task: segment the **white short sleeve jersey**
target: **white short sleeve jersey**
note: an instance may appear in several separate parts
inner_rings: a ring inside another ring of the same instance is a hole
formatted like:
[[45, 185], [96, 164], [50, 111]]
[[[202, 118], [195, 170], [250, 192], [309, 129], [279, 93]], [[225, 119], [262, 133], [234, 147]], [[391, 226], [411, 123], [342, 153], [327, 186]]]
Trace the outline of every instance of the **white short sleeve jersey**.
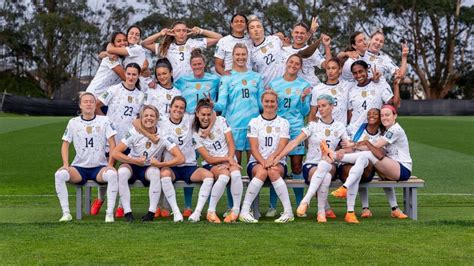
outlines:
[[[312, 85], [310, 86], [314, 86], [320, 83], [320, 79], [316, 76], [314, 67], [319, 67], [317, 68], [322, 69], [322, 63], [326, 60], [317, 49], [312, 55], [308, 58], [303, 59], [303, 64], [302, 69], [298, 72], [298, 76], [304, 79]], [[307, 45], [303, 47], [298, 49], [291, 46], [283, 47], [284, 54], [283, 67], [283, 72], [285, 69], [285, 64], [287, 60], [291, 55], [295, 54], [300, 51], [305, 49], [309, 46]]]
[[81, 116], [73, 118], [70, 120], [63, 135], [62, 140], [73, 143], [76, 153], [71, 166], [90, 168], [107, 165], [106, 153], [107, 139], [117, 134], [107, 116], [100, 116], [96, 115], [92, 120], [84, 120]]
[[153, 105], [158, 109], [160, 117], [159, 121], [168, 120], [171, 106], [171, 102], [174, 97], [182, 95], [181, 91], [174, 87], [170, 89], [165, 88], [158, 84], [155, 89], [149, 89], [145, 94], [145, 99], [144, 103], [148, 105]]
[[92, 93], [97, 97], [106, 91], [108, 87], [120, 83], [121, 79], [112, 69], [116, 67], [121, 65], [122, 60], [120, 58], [116, 60], [112, 60], [108, 57], [102, 58], [102, 60], [96, 73], [94, 77], [85, 91]]
[[369, 66], [369, 78], [372, 77], [373, 73], [373, 69], [376, 68], [382, 75], [385, 79], [390, 80], [390, 79], [393, 75], [399, 68], [393, 61], [389, 56], [383, 53], [375, 54], [368, 51], [367, 51], [363, 57], [362, 58]]
[[130, 127], [132, 122], [137, 116], [144, 101], [144, 93], [135, 88], [134, 90], [129, 90], [121, 83], [116, 85], [109, 87], [106, 92], [99, 96], [98, 100], [108, 107], [107, 117], [108, 117], [117, 131], [115, 139], [117, 143], [123, 138]]
[[[336, 121], [340, 122], [345, 125], [348, 125], [347, 112], [349, 104], [349, 94], [350, 88], [354, 85], [349, 82], [341, 80], [336, 84], [331, 84], [321, 83], [312, 88], [311, 102], [311, 106], [317, 106], [317, 98], [324, 94], [330, 95], [334, 98], [335, 102], [334, 107], [332, 112], [332, 116]], [[319, 111], [316, 116], [320, 117]]]
[[[185, 156], [185, 162], [178, 166], [192, 166], [197, 164], [195, 150], [195, 144], [193, 140], [193, 136], [192, 125], [194, 117], [195, 116], [185, 113], [180, 123], [175, 124], [169, 119], [159, 121], [158, 125], [160, 132], [160, 134], [166, 138], [171, 142], [177, 144], [179, 148]], [[170, 160], [174, 157], [169, 153], [165, 152], [164, 158], [166, 162]]]
[[264, 79], [264, 85], [265, 89], [268, 86], [269, 82], [278, 77], [282, 76], [284, 73], [284, 64], [283, 60], [282, 43], [280, 39], [276, 36], [267, 36], [261, 44], [257, 46], [253, 45], [251, 52], [251, 60], [254, 71], [255, 71], [263, 75]]
[[400, 163], [404, 166], [411, 171], [412, 169], [412, 160], [410, 154], [409, 147], [409, 143], [405, 132], [401, 126], [397, 123], [393, 124], [385, 133], [382, 138], [388, 142], [388, 143], [385, 147], [388, 157]]
[[313, 164], [318, 164], [322, 157], [321, 155], [320, 144], [321, 141], [326, 141], [330, 149], [335, 150], [341, 141], [342, 140], [348, 140], [345, 126], [341, 123], [333, 120], [333, 122], [329, 124], [324, 123], [320, 118], [318, 121], [312, 121], [305, 127], [301, 130], [307, 135], [308, 149], [306, 157], [304, 164], [310, 163]]
[[[204, 138], [200, 136], [201, 130], [200, 128], [198, 132], [194, 132], [193, 135], [195, 143], [195, 148], [198, 149], [204, 147], [209, 153], [210, 157], [224, 157], [228, 156], [229, 151], [228, 146], [225, 135], [226, 133], [231, 132], [231, 130], [226, 121], [224, 117], [218, 116], [214, 124], [208, 137]], [[206, 165], [207, 163], [204, 159], [201, 165]]]
[[132, 126], [121, 141], [130, 149], [129, 157], [138, 157], [145, 156], [147, 161], [151, 160], [153, 158], [161, 160], [164, 150], [169, 151], [174, 148], [176, 144], [172, 142], [165, 137], [160, 136], [158, 143], [156, 144], [151, 141], [146, 137], [140, 133]]
[[[248, 54], [249, 52], [248, 58], [251, 58], [250, 53], [251, 49], [253, 45], [251, 41], [247, 36], [241, 38], [235, 37], [231, 35], [227, 35], [219, 40], [216, 46], [214, 57], [224, 60], [224, 71], [228, 71], [232, 70], [233, 62], [232, 54], [234, 46], [238, 43], [242, 43], [246, 45], [248, 49]], [[251, 70], [251, 64], [250, 60], [247, 60], [247, 67]]]
[[134, 63], [138, 64], [141, 68], [143, 67], [146, 56], [147, 51], [141, 45], [135, 44], [127, 47], [126, 48], [129, 55], [124, 59], [123, 64], [125, 68], [129, 63]]
[[[256, 138], [258, 142], [258, 149], [263, 158], [266, 159], [278, 148], [279, 143], [281, 139], [289, 139], [289, 122], [285, 119], [277, 115], [273, 120], [268, 120], [264, 118], [260, 115], [249, 122], [247, 137], [250, 138]], [[249, 163], [257, 161], [253, 155], [249, 158]], [[279, 161], [286, 165], [286, 156]]]
[[192, 74], [192, 70], [190, 65], [190, 61], [191, 55], [192, 50], [197, 48], [204, 49], [207, 47], [207, 38], [196, 38], [194, 39], [187, 39], [186, 44], [179, 45], [175, 43], [171, 43], [166, 56], [171, 63], [173, 68], [173, 76], [175, 80], [178, 80], [181, 76], [185, 75]]

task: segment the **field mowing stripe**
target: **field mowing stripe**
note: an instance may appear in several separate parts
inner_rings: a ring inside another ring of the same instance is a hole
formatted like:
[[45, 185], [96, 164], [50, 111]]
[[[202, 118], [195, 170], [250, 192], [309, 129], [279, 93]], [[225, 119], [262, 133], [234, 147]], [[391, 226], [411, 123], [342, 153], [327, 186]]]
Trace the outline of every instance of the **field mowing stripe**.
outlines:
[[[55, 197], [58, 195], [54, 194], [9, 194], [3, 194], [5, 195], [0, 195], [0, 198], [15, 197]], [[418, 196], [474, 196], [474, 193], [418, 193]], [[134, 197], [137, 196], [141, 197], [148, 196], [148, 194], [136, 194], [134, 195], [130, 195]], [[378, 195], [376, 196], [386, 195], [383, 193], [371, 193], [368, 195]], [[260, 193], [261, 196], [267, 196], [270, 194], [266, 193]], [[75, 199], [75, 193], [73, 196], [72, 194], [68, 196], [70, 197], [74, 197]], [[96, 193], [93, 193], [93, 197], [94, 197]], [[396, 194], [400, 194], [402, 193], [398, 193]]]

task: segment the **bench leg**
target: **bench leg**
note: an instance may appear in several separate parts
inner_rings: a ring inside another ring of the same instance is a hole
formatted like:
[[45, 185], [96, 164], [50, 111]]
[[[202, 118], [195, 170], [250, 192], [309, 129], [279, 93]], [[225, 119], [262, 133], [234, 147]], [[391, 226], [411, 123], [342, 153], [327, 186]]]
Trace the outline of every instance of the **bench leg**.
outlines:
[[251, 206], [251, 208], [253, 211], [253, 215], [255, 219], [259, 220], [259, 219], [261, 215], [260, 216], [259, 205], [259, 194], [258, 194], [253, 202]]
[[90, 214], [91, 204], [91, 193], [92, 187], [86, 187], [85, 190], [85, 210], [86, 214]]
[[411, 213], [410, 218], [414, 219], [412, 220], [417, 220], [417, 188], [412, 188], [410, 189], [411, 193], [409, 194], [411, 194], [410, 198], [411, 200], [410, 205]]
[[411, 212], [411, 193], [410, 188], [403, 188], [403, 195], [404, 209], [404, 213], [408, 215], [410, 218]]
[[76, 186], [76, 218], [77, 220], [81, 220], [82, 218], [82, 186]]

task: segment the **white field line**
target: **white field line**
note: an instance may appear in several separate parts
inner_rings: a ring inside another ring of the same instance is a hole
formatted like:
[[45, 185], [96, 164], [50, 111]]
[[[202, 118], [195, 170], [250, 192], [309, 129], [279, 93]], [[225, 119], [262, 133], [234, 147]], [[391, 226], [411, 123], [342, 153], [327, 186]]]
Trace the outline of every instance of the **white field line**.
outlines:
[[[56, 194], [2, 194], [4, 195], [0, 195], [0, 198], [15, 197], [56, 197]], [[474, 193], [418, 193], [418, 196], [474, 196]], [[141, 197], [148, 196], [148, 194], [136, 194], [130, 196], [136, 196]], [[369, 195], [379, 195], [377, 196], [386, 195], [383, 193], [369, 193]], [[269, 196], [269, 193], [260, 193], [260, 196]], [[68, 197], [74, 197], [75, 199], [75, 194], [71, 193]], [[96, 197], [96, 193], [92, 193], [92, 197]], [[397, 193], [398, 195], [402, 195], [402, 193]]]

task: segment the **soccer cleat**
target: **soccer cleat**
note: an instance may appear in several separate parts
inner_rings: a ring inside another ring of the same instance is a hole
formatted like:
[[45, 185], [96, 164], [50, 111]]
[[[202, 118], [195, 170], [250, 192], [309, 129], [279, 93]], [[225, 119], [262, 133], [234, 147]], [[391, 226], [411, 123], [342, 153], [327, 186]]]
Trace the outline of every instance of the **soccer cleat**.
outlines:
[[333, 210], [331, 209], [329, 209], [325, 211], [326, 218], [332, 219], [336, 219], [337, 217]]
[[372, 217], [372, 211], [371, 213], [370, 209], [366, 208], [364, 209], [363, 209], [360, 216], [362, 217], [360, 218], [368, 218]]
[[188, 217], [188, 221], [194, 223], [199, 222], [200, 220], [200, 214], [196, 212], [194, 212]]
[[321, 154], [324, 156], [325, 155], [332, 161], [336, 160], [335, 159], [333, 153], [333, 152], [328, 146], [326, 141], [325, 140], [321, 140], [320, 143]]
[[347, 188], [346, 188], [342, 186], [335, 190], [336, 191], [331, 192], [331, 195], [337, 198], [345, 199], [347, 195]]
[[350, 213], [348, 211], [345, 216], [345, 220], [347, 223], [351, 223], [358, 224], [359, 222], [354, 212]]
[[171, 215], [170, 211], [166, 209], [161, 209], [160, 216], [162, 217], [166, 217], [164, 218], [169, 217], [171, 216]]
[[179, 212], [175, 213], [173, 213], [173, 220], [175, 223], [182, 222], [183, 222], [183, 215]]
[[146, 213], [143, 217], [142, 215], [142, 222], [150, 222], [154, 220], [155, 214], [155, 213], [148, 211], [147, 214]]
[[182, 216], [185, 217], [189, 217], [193, 212], [194, 211], [190, 208], [185, 208], [187, 209], [184, 209]]
[[154, 218], [156, 218], [160, 217], [161, 211], [162, 210], [158, 207], [156, 210], [155, 215], [154, 213]]
[[71, 214], [70, 213], [66, 213], [60, 218], [59, 222], [68, 222], [73, 220], [71, 219], [73, 219]]
[[327, 221], [327, 219], [325, 213], [319, 213], [317, 216], [317, 222], [320, 223], [326, 223]]
[[277, 219], [273, 221], [276, 223], [287, 223], [293, 221], [294, 221], [294, 215], [292, 214], [288, 214], [284, 213]]
[[265, 217], [275, 217], [277, 213], [276, 209], [270, 207], [267, 211], [265, 215]]
[[208, 212], [206, 217], [207, 221], [209, 221], [211, 223], [217, 223], [217, 224], [221, 223], [221, 221], [215, 212]]
[[124, 216], [124, 209], [122, 207], [118, 207], [116, 210], [115, 214], [115, 218], [123, 218]]
[[391, 217], [401, 219], [405, 219], [409, 217], [405, 214], [399, 209], [394, 209], [396, 210], [391, 211]]
[[251, 214], [247, 212], [248, 213], [241, 213], [239, 216], [239, 221], [246, 223], [258, 223], [258, 220], [254, 218]]
[[132, 212], [131, 212], [124, 214], [125, 221], [128, 222], [133, 222], [135, 220], [133, 215]]
[[306, 212], [309, 205], [307, 205], [309, 204], [303, 201], [302, 200], [298, 207], [296, 211], [297, 216], [300, 217], [306, 217]]
[[107, 213], [105, 216], [105, 223], [113, 223], [114, 221], [114, 217], [113, 213]]
[[93, 202], [93, 203], [91, 207], [90, 214], [92, 215], [96, 215], [100, 212], [100, 208], [101, 208], [104, 202], [103, 200], [99, 199], [95, 199]]
[[238, 217], [238, 215], [233, 212], [235, 211], [231, 211], [226, 217], [225, 216], [224, 223], [232, 223], [236, 221], [237, 221]]

